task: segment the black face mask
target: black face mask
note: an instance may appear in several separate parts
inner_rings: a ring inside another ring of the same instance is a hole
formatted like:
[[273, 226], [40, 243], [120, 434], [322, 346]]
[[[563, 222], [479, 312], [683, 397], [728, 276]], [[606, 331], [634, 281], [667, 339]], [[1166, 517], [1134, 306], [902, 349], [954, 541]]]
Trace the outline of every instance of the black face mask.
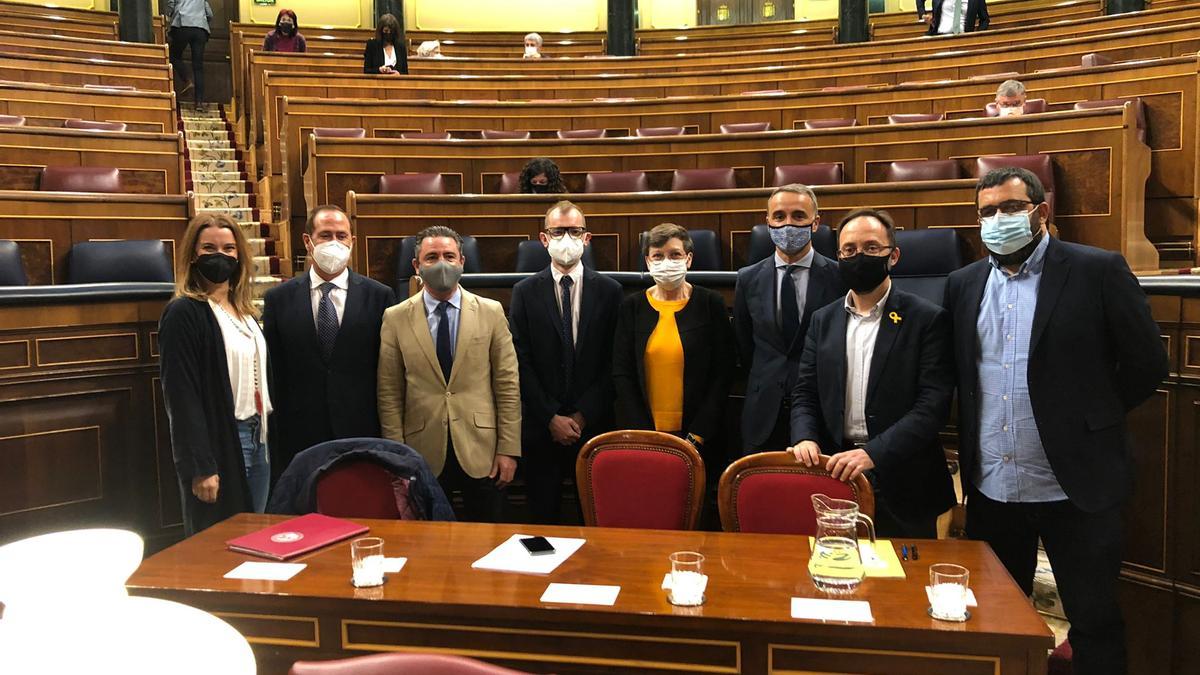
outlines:
[[284, 35], [291, 36], [296, 32], [296, 28], [294, 24], [281, 24], [277, 27]]
[[220, 253], [211, 253], [199, 256], [192, 264], [195, 268], [205, 279], [214, 284], [220, 284], [229, 280], [238, 270], [241, 262], [236, 258]]
[[550, 188], [549, 184], [541, 184], [531, 183], [530, 186], [531, 192], [537, 194], [544, 194], [550, 192]]
[[838, 259], [838, 270], [844, 284], [852, 290], [858, 293], [864, 293], [876, 289], [889, 275], [889, 269], [890, 255], [880, 256], [870, 256], [863, 253], [859, 253], [854, 256]]

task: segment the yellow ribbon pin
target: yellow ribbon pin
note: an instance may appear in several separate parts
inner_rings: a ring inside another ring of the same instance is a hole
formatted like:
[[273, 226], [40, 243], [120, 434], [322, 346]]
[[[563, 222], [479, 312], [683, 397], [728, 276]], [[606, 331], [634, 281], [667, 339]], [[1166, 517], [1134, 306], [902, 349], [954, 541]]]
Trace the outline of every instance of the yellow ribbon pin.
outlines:
[[894, 311], [889, 313], [888, 317], [892, 320], [894, 324], [898, 324], [902, 321], [902, 317], [896, 312]]

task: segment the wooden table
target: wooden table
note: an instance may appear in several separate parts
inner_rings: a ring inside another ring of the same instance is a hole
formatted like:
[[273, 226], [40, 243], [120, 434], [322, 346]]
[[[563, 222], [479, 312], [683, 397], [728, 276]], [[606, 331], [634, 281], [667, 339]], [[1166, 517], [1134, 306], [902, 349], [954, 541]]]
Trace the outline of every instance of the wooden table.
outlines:
[[[921, 560], [904, 562], [907, 579], [868, 579], [852, 598], [870, 601], [875, 624], [825, 623], [790, 619], [790, 597], [821, 597], [807, 577], [808, 541], [792, 536], [486, 524], [368, 521], [372, 535], [384, 537], [386, 555], [408, 557], [408, 564], [378, 589], [351, 587], [348, 540], [298, 559], [309, 566], [288, 582], [226, 580], [222, 575], [250, 557], [225, 550], [224, 541], [282, 520], [279, 516], [242, 514], [148, 558], [129, 582], [130, 592], [180, 601], [215, 613], [233, 624], [254, 646], [261, 673], [285, 673], [293, 660], [335, 658], [380, 651], [425, 651], [467, 655], [530, 671], [563, 673], [664, 672], [751, 673], [847, 672], [897, 675], [1045, 673], [1047, 650], [1053, 646], [1052, 634], [985, 544], [966, 541], [920, 541]], [[474, 570], [470, 564], [516, 532], [588, 539], [585, 545], [548, 577]], [[966, 623], [941, 623], [928, 617], [924, 588], [933, 562], [957, 562], [971, 569], [971, 584], [980, 604]], [[695, 609], [671, 606], [660, 587], [670, 552], [693, 549], [706, 555], [707, 603]], [[549, 582], [621, 585], [616, 606], [544, 605], [538, 600]]]

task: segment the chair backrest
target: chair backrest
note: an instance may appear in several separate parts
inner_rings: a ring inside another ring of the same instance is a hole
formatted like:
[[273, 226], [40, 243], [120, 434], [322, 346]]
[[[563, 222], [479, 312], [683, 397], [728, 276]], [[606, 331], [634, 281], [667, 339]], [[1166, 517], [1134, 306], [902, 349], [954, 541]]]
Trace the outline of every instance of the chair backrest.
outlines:
[[557, 137], [560, 139], [583, 139], [602, 138], [606, 136], [606, 129], [580, 129], [578, 130], [557, 130]]
[[672, 191], [720, 189], [732, 189], [736, 187], [735, 171], [731, 168], [711, 168], [709, 169], [678, 169], [674, 171], [672, 179]]
[[[773, 255], [775, 246], [771, 239], [768, 224], [756, 224], [751, 227], [750, 239], [747, 264], [753, 264]], [[812, 244], [817, 253], [831, 259], [836, 259], [837, 238], [832, 229], [825, 225], [819, 225], [812, 237]]]
[[788, 91], [781, 89], [766, 89], [762, 90], [750, 90], [739, 92], [739, 95], [748, 96], [754, 96], [777, 95], [786, 94]]
[[[720, 239], [715, 231], [704, 229], [689, 229], [688, 232], [693, 244], [693, 263], [690, 271], [720, 271], [724, 269], [722, 261]], [[648, 232], [644, 231], [639, 234], [639, 252], [643, 250]], [[645, 257], [638, 254], [638, 271], [642, 272], [646, 271]]]
[[933, 229], [909, 229], [896, 231], [896, 244], [901, 250], [901, 257], [891, 272], [892, 277], [943, 275], [947, 275], [963, 266], [962, 243], [957, 230], [942, 228]]
[[67, 284], [126, 282], [172, 282], [174, 278], [168, 248], [161, 240], [117, 240], [113, 241], [86, 241], [73, 244], [68, 257]]
[[887, 116], [888, 124], [900, 124], [941, 121], [945, 120], [945, 113], [936, 113], [934, 114], [892, 114]]
[[595, 436], [584, 445], [576, 461], [576, 482], [579, 490], [585, 525], [592, 526], [685, 530], [695, 528], [704, 494], [705, 480], [704, 463], [696, 449], [688, 442], [670, 434], [654, 431], [614, 431]]
[[19, 246], [16, 242], [8, 240], [0, 240], [0, 286], [26, 286], [28, 282], [21, 259]]
[[1076, 110], [1085, 110], [1109, 107], [1120, 107], [1127, 103], [1132, 103], [1136, 120], [1138, 139], [1144, 143], [1147, 139], [1147, 122], [1144, 105], [1139, 97], [1130, 98], [1115, 98], [1076, 102], [1072, 108]]
[[720, 132], [724, 134], [760, 132], [771, 131], [773, 127], [769, 121], [767, 122], [756, 122], [738, 123], [720, 124]]
[[874, 495], [868, 480], [862, 475], [848, 484], [833, 478], [822, 468], [824, 461], [812, 468], [798, 463], [790, 453], [780, 451], [759, 453], [743, 457], [733, 463], [723, 472], [718, 485], [718, 501], [722, 528], [728, 532], [747, 532], [777, 534], [816, 535], [816, 516], [811, 500], [811, 495], [818, 494], [858, 502], [861, 513], [874, 518]]
[[0, 126], [25, 126], [26, 122], [26, 118], [24, 116], [16, 115], [0, 115]]
[[398, 493], [394, 485], [395, 476], [383, 466], [370, 460], [349, 460], [337, 464], [318, 478], [316, 488], [317, 512], [330, 516], [345, 518], [364, 518], [401, 519], [400, 501], [405, 496]]
[[296, 661], [290, 669], [289, 675], [530, 675], [524, 671], [517, 671], [466, 657], [432, 654], [387, 653], [368, 655], [329, 661]]
[[42, 169], [39, 185], [41, 191], [118, 193], [122, 191], [120, 173], [118, 168], [71, 166], [47, 166]]
[[[1034, 114], [1046, 112], [1047, 106], [1045, 99], [1040, 98], [1036, 99], [1027, 99], [1022, 108], [1023, 114]], [[999, 116], [999, 109], [994, 101], [988, 103], [985, 107], [985, 114], [989, 117], [995, 117]]]
[[1099, 53], [1090, 53], [1082, 55], [1081, 59], [1081, 65], [1085, 68], [1089, 68], [1110, 65], [1114, 63], [1113, 59], [1107, 55]]
[[526, 130], [520, 131], [496, 130], [482, 130], [482, 138], [486, 140], [528, 140], [531, 136], [531, 132]]
[[636, 128], [635, 135], [639, 137], [670, 136], [683, 135], [685, 131], [683, 126], [664, 126], [662, 127], [652, 127]]
[[357, 139], [366, 138], [366, 132], [365, 128], [317, 127], [313, 129], [313, 135], [319, 138], [350, 138]]
[[1052, 223], [1054, 219], [1055, 207], [1055, 184], [1053, 166], [1050, 156], [1046, 154], [1036, 155], [982, 156], [977, 158], [977, 175], [982, 176], [994, 169], [1006, 167], [1017, 167], [1027, 169], [1036, 175], [1044, 188]]
[[842, 163], [811, 163], [798, 165], [782, 165], [776, 166], [773, 179], [773, 185], [777, 187], [794, 183], [800, 183], [808, 186], [821, 185], [831, 185], [845, 183]]
[[69, 129], [122, 132], [127, 130], [127, 123], [121, 122], [97, 121], [72, 118], [64, 121], [63, 127]]
[[586, 175], [584, 193], [611, 193], [640, 192], [649, 190], [648, 178], [644, 171], [624, 171], [622, 172], [600, 172], [596, 173], [590, 172]]
[[[543, 270], [551, 264], [551, 259], [546, 249], [538, 239], [519, 242], [518, 246], [515, 271], [519, 273], [533, 273]], [[584, 249], [581, 261], [585, 267], [592, 270], [596, 269], [592, 247], [588, 245]]]
[[438, 173], [408, 173], [404, 174], [389, 174], [381, 176], [379, 180], [379, 194], [446, 194], [447, 190], [443, 176]]
[[424, 140], [449, 140], [451, 137], [451, 133], [444, 131], [439, 132], [405, 132], [401, 133], [401, 139]]
[[892, 162], [885, 165], [881, 179], [884, 182], [898, 182], [957, 179], [962, 177], [958, 164], [955, 160], [913, 160]]
[[830, 128], [851, 127], [859, 125], [857, 120], [852, 118], [827, 118], [825, 119], [819, 119], [805, 120], [803, 124], [805, 129], [823, 129]]
[[[402, 239], [396, 262], [396, 281], [395, 290], [399, 298], [407, 297], [408, 291], [408, 281], [415, 274], [412, 264], [416, 251], [415, 246], [416, 240], [415, 236], [409, 236]], [[480, 257], [478, 243], [474, 236], [462, 235], [462, 254], [465, 258], [464, 273], [480, 273], [484, 271], [480, 263]]]
[[499, 194], [520, 194], [520, 172], [506, 172], [502, 174], [498, 189]]

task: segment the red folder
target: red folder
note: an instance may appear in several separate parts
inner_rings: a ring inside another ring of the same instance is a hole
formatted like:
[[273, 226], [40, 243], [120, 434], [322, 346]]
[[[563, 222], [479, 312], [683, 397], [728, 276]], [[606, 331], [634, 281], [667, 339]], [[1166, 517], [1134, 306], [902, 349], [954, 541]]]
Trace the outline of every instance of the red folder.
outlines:
[[368, 526], [316, 513], [312, 513], [285, 521], [250, 534], [226, 541], [229, 550], [280, 560], [285, 560], [304, 554], [322, 547], [368, 531]]

